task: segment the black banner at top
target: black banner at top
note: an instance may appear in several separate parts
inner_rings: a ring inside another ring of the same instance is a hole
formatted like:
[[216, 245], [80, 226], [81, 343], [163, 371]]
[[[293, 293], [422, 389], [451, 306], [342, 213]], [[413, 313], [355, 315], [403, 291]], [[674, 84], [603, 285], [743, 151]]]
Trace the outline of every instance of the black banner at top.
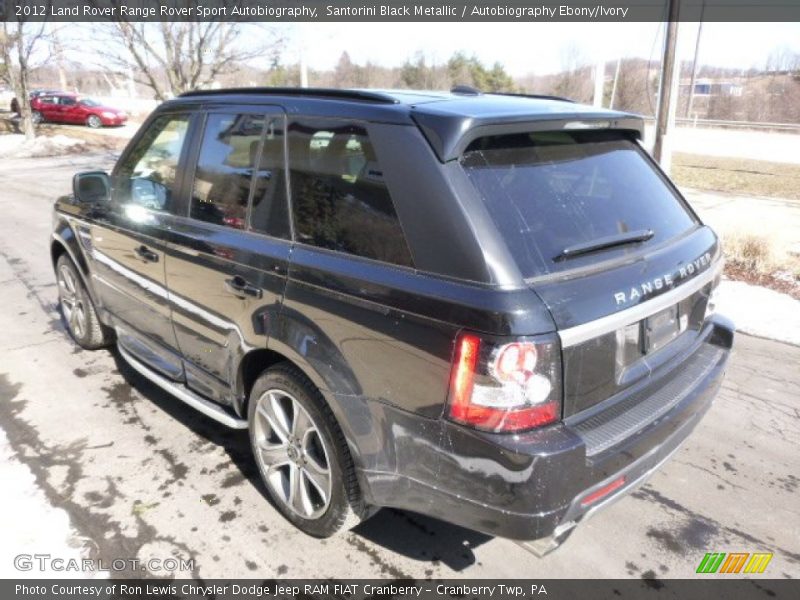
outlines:
[[[114, 20], [147, 22], [170, 21], [329, 22], [592, 22], [626, 21], [631, 22], [666, 21], [668, 0], [470, 0], [385, 0], [381, 1], [359, 0], [0, 0], [0, 18], [10, 21], [97, 22]], [[800, 22], [800, 0], [674, 0], [680, 3], [679, 20], [684, 21], [700, 21], [713, 22]]]

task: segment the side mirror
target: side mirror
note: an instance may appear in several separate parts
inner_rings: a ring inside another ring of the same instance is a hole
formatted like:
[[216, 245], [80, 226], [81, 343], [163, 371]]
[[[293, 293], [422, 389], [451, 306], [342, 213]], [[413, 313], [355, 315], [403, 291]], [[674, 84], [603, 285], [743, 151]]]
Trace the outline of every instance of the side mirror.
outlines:
[[83, 204], [99, 204], [107, 202], [110, 198], [111, 182], [109, 175], [102, 171], [91, 171], [76, 174], [73, 178], [73, 192], [76, 202]]

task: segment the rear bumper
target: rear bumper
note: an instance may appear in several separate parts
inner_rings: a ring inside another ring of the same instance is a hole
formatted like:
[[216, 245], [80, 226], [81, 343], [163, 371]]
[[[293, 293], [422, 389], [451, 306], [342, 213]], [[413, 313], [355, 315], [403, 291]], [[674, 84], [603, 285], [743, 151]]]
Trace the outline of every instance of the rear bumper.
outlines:
[[[375, 504], [416, 511], [485, 533], [523, 541], [565, 535], [575, 524], [638, 486], [681, 445], [709, 408], [721, 384], [734, 334], [733, 325], [722, 317], [713, 317], [699, 336], [691, 360], [704, 361], [688, 381], [680, 377], [691, 368], [678, 368], [661, 376], [647, 387], [647, 394], [641, 402], [664, 401], [665, 409], [651, 413], [658, 416], [642, 427], [622, 438], [613, 438], [613, 446], [597, 442], [599, 428], [587, 429], [584, 424], [564, 423], [545, 429], [512, 436], [480, 433], [444, 421], [436, 449], [427, 441], [424, 448], [407, 454], [437, 461], [434, 468], [422, 471], [417, 464], [398, 464], [396, 474], [368, 474], [370, 493]], [[615, 481], [619, 488], [588, 504], [587, 497]], [[611, 430], [619, 423], [608, 423]]]

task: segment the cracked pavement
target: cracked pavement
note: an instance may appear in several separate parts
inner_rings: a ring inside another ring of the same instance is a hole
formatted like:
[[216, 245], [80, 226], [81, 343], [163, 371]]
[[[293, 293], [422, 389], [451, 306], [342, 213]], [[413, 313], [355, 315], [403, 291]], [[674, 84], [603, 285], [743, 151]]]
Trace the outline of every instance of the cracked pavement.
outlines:
[[[305, 536], [285, 521], [267, 502], [250, 456], [246, 433], [226, 429], [165, 394], [132, 371], [113, 350], [81, 351], [66, 335], [57, 307], [57, 292], [48, 251], [53, 198], [68, 191], [75, 171], [110, 167], [113, 156], [79, 155], [70, 157], [6, 160], [0, 163], [0, 332], [0, 425], [7, 438], [3, 460], [28, 469], [31, 475], [13, 480], [34, 487], [46, 506], [67, 514], [69, 523], [53, 526], [32, 508], [20, 516], [10, 498], [20, 490], [5, 490], [0, 499], [0, 560], [18, 553], [57, 552], [65, 544], [85, 555], [106, 560], [173, 556], [194, 560], [194, 570], [179, 575], [208, 579], [218, 577], [362, 577], [423, 578], [590, 577], [684, 578], [692, 576], [705, 552], [774, 552], [765, 577], [800, 577], [800, 347], [739, 335], [721, 394], [705, 418], [679, 452], [644, 487], [583, 523], [560, 550], [540, 560], [510, 541], [490, 537], [407, 512], [384, 510], [346, 535], [322, 541]], [[0, 573], [7, 577], [17, 574], [11, 564], [0, 564]], [[51, 538], [32, 535], [45, 522]]]

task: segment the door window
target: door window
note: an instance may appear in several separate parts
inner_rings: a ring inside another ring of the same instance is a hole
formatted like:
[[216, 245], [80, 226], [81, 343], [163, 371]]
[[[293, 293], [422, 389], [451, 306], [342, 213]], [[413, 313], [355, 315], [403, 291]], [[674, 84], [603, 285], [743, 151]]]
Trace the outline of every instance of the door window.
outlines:
[[163, 115], [154, 120], [133, 149], [124, 159], [118, 170], [115, 180], [115, 198], [125, 213], [134, 218], [144, 209], [167, 212], [173, 210], [176, 177], [180, 158], [188, 129], [190, 116], [186, 114], [178, 115]]
[[194, 178], [190, 214], [192, 218], [238, 229], [246, 229], [247, 209], [251, 183], [265, 122], [265, 116], [249, 114], [223, 114], [213, 113], [208, 115]]
[[285, 166], [283, 118], [275, 117], [268, 120], [259, 161], [255, 173], [255, 181], [251, 212], [251, 225], [254, 230], [276, 237], [290, 239], [290, 233]]
[[294, 122], [289, 129], [289, 146], [293, 217], [298, 241], [320, 247], [405, 266], [412, 266], [411, 256], [376, 154], [365, 128], [354, 122]]

